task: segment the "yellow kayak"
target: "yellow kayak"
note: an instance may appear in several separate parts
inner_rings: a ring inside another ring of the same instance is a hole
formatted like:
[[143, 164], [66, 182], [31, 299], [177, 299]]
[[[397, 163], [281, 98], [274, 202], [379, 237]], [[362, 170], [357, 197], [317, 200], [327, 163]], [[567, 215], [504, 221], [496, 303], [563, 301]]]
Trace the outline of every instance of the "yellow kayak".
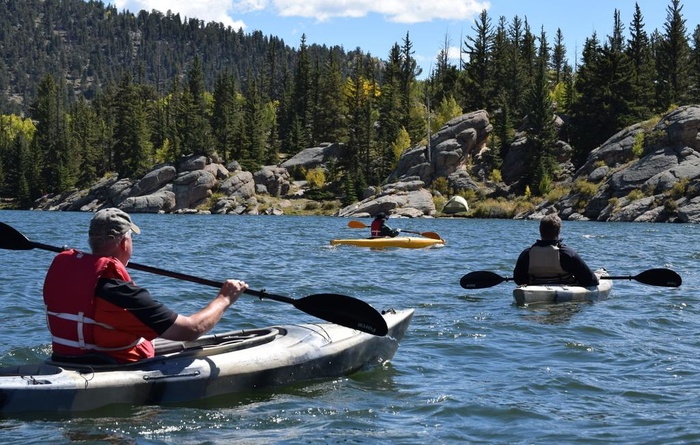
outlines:
[[385, 238], [371, 238], [349, 239], [334, 239], [330, 241], [330, 245], [351, 245], [359, 247], [365, 247], [377, 249], [392, 248], [423, 248], [435, 246], [438, 247], [444, 246], [445, 242], [443, 239], [439, 239], [412, 237], [387, 237]]

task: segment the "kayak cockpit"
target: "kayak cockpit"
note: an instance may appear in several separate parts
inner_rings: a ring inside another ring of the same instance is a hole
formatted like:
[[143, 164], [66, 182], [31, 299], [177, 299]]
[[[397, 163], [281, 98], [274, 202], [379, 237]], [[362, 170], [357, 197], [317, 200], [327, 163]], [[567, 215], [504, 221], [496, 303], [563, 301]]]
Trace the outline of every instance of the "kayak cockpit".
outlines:
[[[180, 342], [157, 338], [154, 343], [156, 357], [185, 352], [197, 352], [197, 355], [206, 355], [217, 354], [251, 347], [271, 342], [274, 339], [279, 335], [285, 335], [279, 328], [272, 327], [268, 328], [252, 330], [232, 331], [220, 334], [205, 335], [196, 340], [188, 342]], [[206, 354], [200, 354], [203, 350]]]
[[[25, 365], [27, 366], [57, 368], [59, 373], [61, 368], [78, 370], [88, 368], [93, 371], [129, 370], [147, 368], [155, 362], [160, 363], [165, 359], [202, 357], [221, 354], [250, 348], [272, 342], [276, 338], [286, 335], [284, 328], [271, 327], [262, 329], [234, 331], [217, 334], [205, 335], [196, 340], [187, 342], [173, 341], [159, 338], [154, 340], [155, 357], [132, 363], [125, 364], [113, 363], [103, 356], [85, 357], [54, 357], [47, 359], [43, 365]], [[28, 375], [28, 369], [22, 369], [20, 374], [3, 374], [4, 368], [0, 370], [0, 375]]]
[[60, 367], [44, 363], [37, 364], [27, 364], [12, 366], [0, 367], [0, 377], [19, 376], [46, 376], [59, 374], [63, 371]]

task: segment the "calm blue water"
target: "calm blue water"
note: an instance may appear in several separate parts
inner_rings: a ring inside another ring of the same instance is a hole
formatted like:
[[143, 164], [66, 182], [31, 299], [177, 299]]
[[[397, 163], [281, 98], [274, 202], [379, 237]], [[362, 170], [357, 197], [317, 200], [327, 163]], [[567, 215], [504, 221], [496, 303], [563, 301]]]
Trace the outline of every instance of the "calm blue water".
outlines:
[[[488, 289], [466, 291], [459, 286], [459, 277], [473, 270], [490, 270], [509, 277], [517, 254], [537, 237], [537, 222], [525, 221], [424, 219], [391, 221], [393, 227], [438, 232], [448, 243], [442, 249], [373, 251], [345, 246], [331, 249], [328, 242], [333, 237], [366, 236], [365, 230], [347, 229], [348, 219], [320, 217], [133, 215], [143, 233], [135, 238], [135, 262], [213, 279], [243, 278], [254, 288], [296, 298], [315, 293], [342, 293], [365, 300], [378, 309], [416, 307], [415, 319], [391, 364], [344, 378], [244, 394], [207, 408], [147, 407], [84, 418], [32, 420], [0, 419], [0, 438], [3, 443], [183, 444], [336, 443], [568, 443], [700, 443], [700, 279], [698, 271], [700, 225], [564, 222], [564, 240], [577, 249], [592, 267], [606, 267], [613, 276], [634, 275], [651, 267], [670, 267], [682, 276], [685, 284], [679, 289], [648, 286], [631, 280], [616, 280], [610, 299], [592, 304], [569, 304], [537, 309], [513, 306], [510, 281]], [[41, 296], [42, 280], [54, 253], [43, 251], [0, 251], [0, 301], [2, 305], [0, 365], [39, 361], [49, 353]], [[0, 218], [38, 243], [87, 249], [87, 228], [91, 214], [77, 213], [0, 211]], [[243, 296], [226, 314], [217, 331], [316, 320], [286, 304]], [[195, 312], [215, 295], [214, 289], [132, 270], [134, 279], [181, 313]]]

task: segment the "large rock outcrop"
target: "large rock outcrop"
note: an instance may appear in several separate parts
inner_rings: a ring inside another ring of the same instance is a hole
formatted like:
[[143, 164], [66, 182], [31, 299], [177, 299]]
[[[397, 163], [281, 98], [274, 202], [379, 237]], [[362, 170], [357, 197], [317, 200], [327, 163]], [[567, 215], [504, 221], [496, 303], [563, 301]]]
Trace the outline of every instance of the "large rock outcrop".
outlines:
[[462, 115], [449, 121], [436, 133], [431, 137], [429, 147], [423, 146], [417, 146], [406, 151], [400, 158], [394, 171], [388, 178], [386, 182], [395, 182], [407, 177], [415, 176], [429, 186], [436, 177], [443, 177], [448, 178], [456, 172], [461, 171], [466, 171], [466, 166], [471, 159], [477, 157], [486, 145], [487, 139], [493, 128], [489, 120], [488, 113], [484, 110], [481, 110]]
[[[551, 211], [558, 211], [564, 218], [606, 221], [662, 222], [672, 221], [699, 223], [698, 206], [698, 195], [700, 191], [700, 105], [691, 105], [678, 108], [666, 115], [656, 124], [642, 123], [631, 126], [616, 134], [590, 153], [586, 162], [575, 174], [571, 193], [555, 203], [546, 203], [534, 211], [518, 217], [537, 218]], [[591, 196], [587, 196], [576, 185], [578, 180], [588, 185], [587, 190], [595, 190]]]
[[336, 216], [347, 217], [360, 217], [373, 216], [380, 212], [399, 216], [410, 217], [433, 216], [436, 212], [431, 192], [424, 188], [424, 183], [417, 177], [407, 179], [407, 181], [389, 184], [380, 188], [377, 192], [369, 197], [340, 210]]
[[433, 216], [437, 213], [432, 197], [432, 193], [427, 189], [436, 178], [443, 177], [447, 180], [450, 187], [455, 190], [466, 190], [479, 188], [466, 169], [473, 159], [480, 156], [493, 129], [486, 111], [480, 110], [472, 113], [464, 114], [449, 121], [436, 133], [431, 137], [429, 146], [416, 146], [403, 153], [399, 160], [395, 169], [381, 188], [368, 190], [363, 200], [339, 210], [337, 216], [372, 216], [380, 212], [408, 217]]
[[325, 167], [339, 158], [344, 148], [344, 144], [336, 143], [324, 143], [316, 147], [307, 148], [280, 164], [280, 167], [285, 169], [291, 173], [294, 174], [301, 170], [309, 170], [314, 168]]
[[[131, 213], [182, 213], [205, 212], [243, 214], [259, 214], [257, 196], [264, 195], [283, 198], [294, 191], [288, 170], [278, 166], [265, 166], [253, 173], [242, 170], [239, 164], [233, 160], [227, 167], [206, 156], [188, 156], [175, 163], [166, 163], [155, 166], [142, 177], [135, 179], [112, 176], [101, 181], [88, 190], [78, 190], [55, 196], [47, 196], [35, 203], [35, 208], [47, 210], [95, 211], [103, 207], [114, 206]], [[265, 211], [271, 214], [282, 214], [279, 209], [272, 208]]]

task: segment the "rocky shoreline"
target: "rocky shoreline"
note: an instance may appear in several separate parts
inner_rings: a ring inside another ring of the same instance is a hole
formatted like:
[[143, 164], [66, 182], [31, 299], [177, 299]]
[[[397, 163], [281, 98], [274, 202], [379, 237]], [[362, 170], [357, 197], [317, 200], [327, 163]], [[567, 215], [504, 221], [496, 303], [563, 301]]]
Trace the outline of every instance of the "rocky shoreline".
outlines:
[[[570, 146], [559, 140], [559, 166], [556, 186], [570, 191], [555, 202], [544, 202], [531, 211], [518, 214], [516, 218], [536, 219], [554, 210], [567, 220], [580, 220], [646, 222], [700, 222], [700, 105], [690, 105], [675, 109], [658, 120], [639, 123], [625, 129], [591, 152], [585, 165], [573, 172]], [[106, 177], [90, 188], [42, 198], [35, 203], [34, 209], [62, 211], [95, 211], [104, 206], [115, 206], [132, 213], [284, 214], [289, 201], [302, 200], [308, 188], [304, 181], [294, 181], [290, 173], [296, 169], [322, 168], [343, 149], [342, 144], [325, 144], [307, 149], [278, 165], [264, 167], [256, 172], [243, 171], [236, 161], [223, 166], [217, 159], [200, 156], [188, 157], [175, 164], [157, 165], [141, 179]], [[517, 134], [503, 161], [503, 182], [495, 183], [486, 179], [484, 158], [490, 149], [487, 144], [493, 128], [485, 111], [480, 110], [454, 118], [431, 137], [429, 147], [418, 145], [406, 151], [383, 186], [368, 188], [361, 201], [337, 210], [332, 214], [342, 217], [363, 217], [382, 212], [401, 217], [434, 217], [444, 214], [435, 205], [435, 191], [430, 187], [437, 178], [444, 178], [455, 193], [470, 191], [483, 197], [508, 197], [511, 189], [525, 172], [524, 134]], [[279, 205], [280, 200], [287, 200], [286, 206]]]

